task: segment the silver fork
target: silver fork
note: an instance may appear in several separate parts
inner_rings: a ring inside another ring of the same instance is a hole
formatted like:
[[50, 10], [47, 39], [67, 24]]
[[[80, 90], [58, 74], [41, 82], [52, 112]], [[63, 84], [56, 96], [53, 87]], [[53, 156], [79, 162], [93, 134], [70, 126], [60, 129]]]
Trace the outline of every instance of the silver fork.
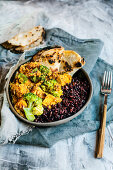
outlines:
[[101, 93], [104, 94], [104, 102], [103, 113], [102, 117], [101, 124], [99, 131], [99, 138], [98, 147], [97, 154], [97, 158], [102, 158], [103, 156], [104, 143], [105, 139], [105, 134], [106, 120], [107, 104], [107, 96], [111, 93], [112, 85], [112, 72], [105, 71], [104, 73], [101, 89]]

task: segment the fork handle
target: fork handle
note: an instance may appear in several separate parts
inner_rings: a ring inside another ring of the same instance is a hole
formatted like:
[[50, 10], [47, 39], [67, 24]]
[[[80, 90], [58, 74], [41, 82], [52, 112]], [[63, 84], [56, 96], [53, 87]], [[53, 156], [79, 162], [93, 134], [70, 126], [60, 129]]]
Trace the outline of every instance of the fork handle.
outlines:
[[102, 158], [103, 156], [104, 143], [105, 139], [105, 134], [106, 120], [107, 105], [107, 94], [105, 94], [104, 103], [103, 113], [102, 118], [101, 125], [99, 131], [99, 139], [98, 146], [97, 150], [98, 148], [97, 153], [97, 158]]

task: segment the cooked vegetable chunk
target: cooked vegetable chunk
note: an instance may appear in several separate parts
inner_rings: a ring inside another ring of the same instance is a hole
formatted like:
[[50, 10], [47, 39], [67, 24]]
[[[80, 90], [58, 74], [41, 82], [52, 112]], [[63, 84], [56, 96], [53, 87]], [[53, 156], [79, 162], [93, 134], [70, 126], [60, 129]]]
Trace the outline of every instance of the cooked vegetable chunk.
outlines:
[[46, 94], [39, 86], [38, 82], [33, 88], [31, 92], [35, 94], [39, 97], [43, 99], [45, 98]]
[[24, 83], [28, 80], [27, 76], [21, 73], [19, 73], [18, 78], [20, 83]]
[[51, 94], [56, 97], [60, 97], [63, 93], [64, 92], [60, 89], [59, 91], [51, 91]]
[[43, 108], [42, 104], [40, 104], [35, 107], [33, 107], [33, 113], [34, 115], [38, 115], [38, 116], [42, 114], [43, 114]]
[[35, 117], [32, 112], [31, 109], [32, 108], [24, 108], [25, 115], [28, 120], [30, 121], [34, 121]]
[[51, 73], [51, 70], [45, 66], [41, 65], [40, 65], [39, 69], [41, 72], [42, 73], [45, 75], [49, 75], [47, 74]]
[[66, 73], [62, 73], [64, 74], [59, 74], [57, 78], [58, 83], [62, 85], [60, 86], [63, 86], [67, 84], [67, 83], [71, 83], [72, 77], [72, 76]]
[[14, 106], [15, 110], [23, 117], [25, 117], [23, 111], [24, 111], [24, 107], [27, 107], [27, 105], [26, 101], [21, 98]]
[[49, 106], [50, 109], [51, 105], [54, 105], [61, 102], [63, 100], [59, 97], [54, 97], [53, 95], [49, 94], [47, 94], [47, 95], [43, 101], [43, 105], [45, 106]]
[[42, 99], [36, 96], [36, 95], [32, 93], [28, 93], [24, 95], [24, 99], [27, 100], [28, 106], [29, 108], [33, 106], [33, 104], [37, 103], [41, 104], [42, 103]]
[[48, 81], [47, 82], [46, 80], [42, 86], [41, 86], [43, 90], [52, 94], [56, 97], [60, 97], [62, 94], [63, 93], [61, 89], [61, 85], [57, 83], [57, 81], [53, 79]]
[[42, 100], [41, 98], [40, 98], [36, 95], [32, 93], [28, 93], [24, 95], [24, 100], [26, 100], [27, 104], [27, 108], [24, 108], [25, 114], [27, 119], [31, 121], [34, 121], [35, 117], [34, 115], [41, 115], [43, 113]]
[[[38, 70], [38, 68], [40, 64], [37, 62], [29, 62], [27, 63], [26, 63], [20, 66], [19, 72], [26, 75], [28, 77], [32, 75], [30, 74], [34, 72], [33, 71], [36, 67]], [[41, 75], [41, 74], [39, 71], [38, 73]]]
[[19, 98], [21, 98], [24, 94], [29, 93], [29, 91], [28, 87], [23, 84], [19, 84], [18, 82], [16, 83], [11, 83], [10, 85], [12, 93], [18, 97]]

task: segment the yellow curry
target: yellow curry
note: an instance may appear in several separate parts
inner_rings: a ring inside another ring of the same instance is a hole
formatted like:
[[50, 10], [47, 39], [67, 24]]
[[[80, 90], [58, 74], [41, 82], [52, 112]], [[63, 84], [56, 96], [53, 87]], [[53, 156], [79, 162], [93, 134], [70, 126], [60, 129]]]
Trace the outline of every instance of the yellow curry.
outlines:
[[29, 62], [20, 66], [19, 70], [17, 71], [15, 76], [13, 82], [10, 83], [10, 87], [11, 91], [12, 101], [14, 105], [15, 110], [22, 116], [27, 118], [28, 120], [33, 121], [35, 120], [35, 115], [39, 116], [43, 113], [44, 107], [48, 107], [51, 108], [51, 105], [54, 105], [61, 102], [62, 101], [61, 96], [63, 95], [62, 86], [66, 85], [66, 84], [71, 82], [72, 78], [69, 74], [65, 72], [51, 71], [52, 70], [43, 65], [41, 65], [37, 62]]

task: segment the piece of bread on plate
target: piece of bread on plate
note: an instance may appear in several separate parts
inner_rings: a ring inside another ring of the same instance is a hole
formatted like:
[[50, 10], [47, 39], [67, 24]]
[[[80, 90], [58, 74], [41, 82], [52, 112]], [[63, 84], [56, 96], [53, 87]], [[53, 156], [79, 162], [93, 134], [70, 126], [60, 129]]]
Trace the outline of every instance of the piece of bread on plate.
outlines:
[[64, 56], [63, 54], [61, 62], [59, 70], [61, 73], [62, 71], [65, 72], [69, 73], [71, 76], [79, 69], [85, 65], [85, 61], [83, 57], [82, 57], [77, 53], [75, 51], [69, 50], [65, 50], [64, 52]]
[[32, 61], [36, 61], [43, 65], [48, 66], [46, 67], [51, 68], [52, 72], [53, 71], [57, 70], [61, 72], [66, 72], [70, 74], [71, 76], [78, 70], [85, 65], [85, 61], [84, 58], [79, 55], [79, 54], [74, 51], [70, 50], [64, 50], [64, 47], [60, 46], [54, 46], [52, 47], [47, 47], [38, 52], [33, 56]]
[[38, 52], [33, 56], [32, 61], [36, 61], [43, 65], [48, 66], [46, 67], [51, 68], [52, 71], [59, 71], [59, 69], [62, 57], [64, 54], [64, 48], [61, 46], [55, 46], [53, 47], [47, 47]]

